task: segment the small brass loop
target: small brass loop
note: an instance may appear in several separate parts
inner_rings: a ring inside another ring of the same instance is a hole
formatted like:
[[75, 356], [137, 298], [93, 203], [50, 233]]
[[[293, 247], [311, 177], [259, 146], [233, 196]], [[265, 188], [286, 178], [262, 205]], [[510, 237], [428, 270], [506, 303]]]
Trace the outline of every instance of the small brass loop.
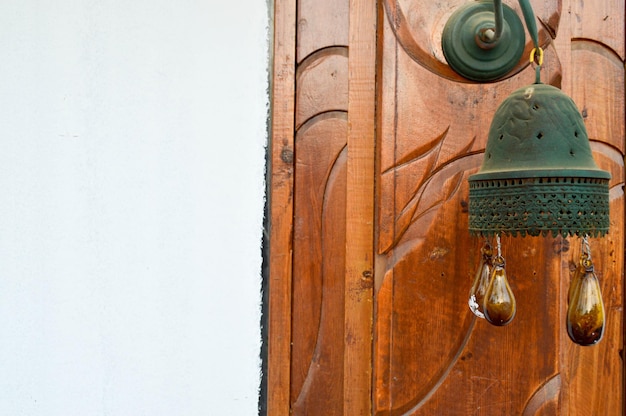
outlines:
[[540, 66], [544, 65], [543, 64], [543, 55], [544, 57], [543, 49], [540, 47], [535, 47], [537, 48], [533, 48], [530, 54], [530, 64], [535, 63], [535, 54], [537, 54], [537, 64]]

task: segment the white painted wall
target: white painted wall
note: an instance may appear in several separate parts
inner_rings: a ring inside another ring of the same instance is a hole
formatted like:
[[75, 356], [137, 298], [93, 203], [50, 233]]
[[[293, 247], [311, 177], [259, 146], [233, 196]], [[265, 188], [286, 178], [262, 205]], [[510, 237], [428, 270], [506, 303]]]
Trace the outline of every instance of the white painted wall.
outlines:
[[131, 416], [256, 415], [259, 378], [260, 314], [260, 280], [266, 102], [267, 8], [265, 1], [137, 0], [57, 0], [53, 2], [9, 0], [0, 4], [0, 415], [84, 416], [99, 415]]

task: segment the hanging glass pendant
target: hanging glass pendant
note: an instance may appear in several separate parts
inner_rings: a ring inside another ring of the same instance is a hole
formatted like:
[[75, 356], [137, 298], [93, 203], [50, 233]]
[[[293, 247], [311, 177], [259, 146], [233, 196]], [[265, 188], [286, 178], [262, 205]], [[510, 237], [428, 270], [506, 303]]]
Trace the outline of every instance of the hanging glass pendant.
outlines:
[[585, 346], [593, 345], [600, 341], [603, 335], [605, 323], [605, 315], [600, 286], [598, 279], [594, 271], [593, 263], [590, 254], [583, 254], [581, 258], [582, 271], [575, 274], [572, 280], [569, 292], [569, 300], [566, 323], [568, 334], [572, 341], [580, 345]]
[[504, 267], [505, 263], [503, 257], [499, 257], [495, 259], [490, 283], [485, 296], [484, 307], [484, 311], [485, 319], [490, 323], [496, 326], [503, 326], [509, 324], [514, 318], [516, 311], [516, 301], [507, 279], [506, 272]]
[[494, 326], [503, 326], [509, 324], [513, 319], [516, 313], [516, 301], [507, 279], [505, 268], [505, 261], [501, 254], [500, 238], [497, 234], [497, 255], [493, 262], [493, 269], [491, 273], [490, 282], [485, 295], [483, 307], [485, 319]]
[[469, 294], [468, 304], [471, 311], [479, 318], [484, 318], [484, 313], [483, 308], [485, 295], [489, 285], [493, 263], [493, 251], [491, 246], [488, 241], [486, 241], [481, 249], [481, 259], [475, 275], [475, 278]]

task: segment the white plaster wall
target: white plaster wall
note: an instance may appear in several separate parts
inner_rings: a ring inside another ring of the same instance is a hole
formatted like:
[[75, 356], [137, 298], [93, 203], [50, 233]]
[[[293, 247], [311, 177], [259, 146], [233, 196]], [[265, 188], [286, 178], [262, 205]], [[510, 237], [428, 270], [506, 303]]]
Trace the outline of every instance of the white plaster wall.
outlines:
[[6, 0], [0, 6], [0, 415], [108, 415], [131, 416], [256, 415], [259, 378], [260, 316], [260, 280], [266, 102], [267, 7], [265, 1], [167, 0]]

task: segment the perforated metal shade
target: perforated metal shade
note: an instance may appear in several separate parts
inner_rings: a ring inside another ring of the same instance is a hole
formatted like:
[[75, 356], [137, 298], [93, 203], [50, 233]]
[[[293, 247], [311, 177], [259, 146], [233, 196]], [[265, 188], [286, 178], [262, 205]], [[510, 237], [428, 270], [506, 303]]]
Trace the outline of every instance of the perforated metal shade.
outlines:
[[537, 83], [513, 92], [498, 108], [491, 125], [482, 166], [478, 173], [469, 177], [469, 229], [471, 233], [489, 236], [499, 233], [524, 236], [551, 235], [605, 235], [609, 228], [609, 195], [608, 190], [609, 172], [599, 169], [592, 156], [587, 134], [582, 117], [572, 99], [553, 86]]

